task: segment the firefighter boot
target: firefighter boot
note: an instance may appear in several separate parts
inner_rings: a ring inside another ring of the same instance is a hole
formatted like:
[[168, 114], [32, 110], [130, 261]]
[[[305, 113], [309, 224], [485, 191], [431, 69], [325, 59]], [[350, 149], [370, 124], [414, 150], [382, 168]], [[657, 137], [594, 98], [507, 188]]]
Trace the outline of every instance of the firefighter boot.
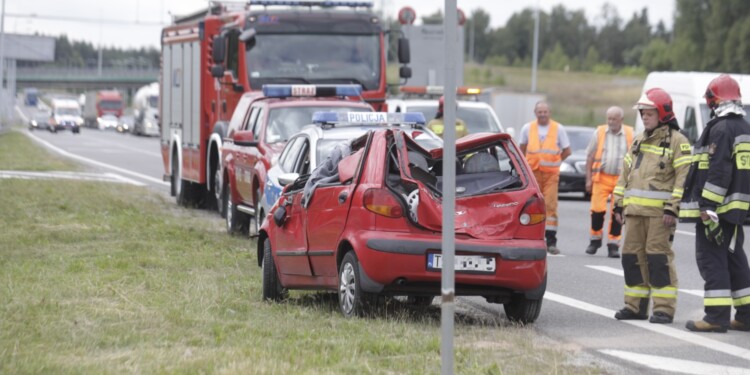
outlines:
[[589, 245], [588, 246], [585, 251], [587, 254], [594, 255], [601, 246], [602, 244], [602, 240], [591, 240]]
[[719, 325], [706, 322], [702, 320], [696, 321], [689, 320], [686, 324], [686, 328], [691, 331], [696, 332], [708, 332], [727, 333], [727, 327]]
[[741, 322], [737, 320], [731, 320], [729, 329], [733, 330], [742, 331], [750, 331], [750, 324]]
[[619, 246], [617, 244], [613, 243], [609, 243], [607, 244], [608, 252], [608, 257], [613, 258], [620, 258], [619, 250]]
[[644, 320], [648, 319], [648, 315], [636, 313], [631, 310], [627, 308], [624, 308], [616, 312], [615, 317], [618, 320]]
[[669, 324], [673, 322], [673, 317], [666, 313], [664, 312], [658, 311], [653, 313], [649, 320], [650, 323], [663, 324]]

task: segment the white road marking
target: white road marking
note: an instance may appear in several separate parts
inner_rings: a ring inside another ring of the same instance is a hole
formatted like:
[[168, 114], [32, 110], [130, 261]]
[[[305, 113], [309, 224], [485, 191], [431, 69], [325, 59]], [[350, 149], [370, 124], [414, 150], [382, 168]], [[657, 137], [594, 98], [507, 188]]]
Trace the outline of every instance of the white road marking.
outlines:
[[677, 235], [678, 234], [681, 234], [689, 236], [695, 236], [695, 233], [693, 232], [684, 231], [680, 230], [676, 230]]
[[111, 165], [87, 158], [65, 151], [38, 137], [28, 132], [23, 132], [25, 134], [46, 147], [51, 149], [65, 156], [87, 163], [114, 170], [121, 173], [130, 175], [154, 183], [165, 186], [170, 186], [170, 184], [156, 178], [135, 172]]
[[720, 365], [660, 356], [649, 355], [617, 350], [599, 350], [599, 352], [639, 364], [653, 369], [688, 374], [702, 375], [707, 374], [746, 375], [750, 375], [750, 369]]
[[[624, 320], [618, 322], [627, 324], [670, 337], [695, 345], [716, 351], [750, 361], [750, 350], [709, 338], [705, 335], [697, 334], [681, 329], [672, 328], [666, 325], [656, 324], [652, 324], [647, 321], [639, 320]], [[547, 291], [544, 296], [544, 299], [566, 305], [581, 310], [589, 312], [614, 320], [615, 311], [568, 297]]]
[[[624, 273], [623, 270], [607, 266], [586, 265], [586, 267], [596, 270], [604, 272], [619, 276], [624, 277]], [[700, 297], [704, 297], [704, 290], [697, 290], [679, 289], [679, 291], [688, 294]]]
[[139, 186], [145, 186], [146, 184], [112, 173], [96, 174], [98, 173], [72, 172], [65, 172], [59, 171], [45, 172], [23, 171], [0, 171], [0, 178], [9, 179], [9, 178], [26, 179], [56, 179], [79, 180], [107, 182], [124, 183]]

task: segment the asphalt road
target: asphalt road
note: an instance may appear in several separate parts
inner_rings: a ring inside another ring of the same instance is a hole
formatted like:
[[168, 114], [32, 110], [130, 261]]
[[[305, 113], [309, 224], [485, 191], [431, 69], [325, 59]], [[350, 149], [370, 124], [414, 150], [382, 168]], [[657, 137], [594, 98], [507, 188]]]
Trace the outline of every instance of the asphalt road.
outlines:
[[[684, 327], [687, 320], [703, 318], [702, 296], [703, 282], [696, 267], [694, 253], [694, 226], [680, 223], [674, 242], [680, 289], [675, 323], [667, 325], [650, 324], [646, 321], [632, 322], [620, 322], [613, 319], [614, 312], [622, 307], [624, 285], [620, 260], [606, 258], [606, 246], [595, 256], [585, 255], [584, 250], [588, 243], [589, 203], [573, 195], [562, 199], [559, 205], [560, 228], [558, 238], [561, 255], [548, 257], [548, 287], [540, 318], [530, 329], [579, 352], [578, 360], [596, 363], [610, 373], [633, 374], [647, 373], [724, 374], [750, 374], [750, 333], [731, 331], [725, 334], [698, 334], [687, 331]], [[169, 184], [162, 181], [163, 169], [158, 138], [147, 138], [83, 128], [80, 135], [64, 132], [52, 133], [41, 131], [32, 132], [33, 137], [90, 166], [92, 170], [118, 174], [146, 185], [157, 191], [169, 194]], [[488, 304], [481, 298], [461, 298], [458, 303], [460, 308], [479, 315], [483, 314], [504, 316], [502, 305]]]

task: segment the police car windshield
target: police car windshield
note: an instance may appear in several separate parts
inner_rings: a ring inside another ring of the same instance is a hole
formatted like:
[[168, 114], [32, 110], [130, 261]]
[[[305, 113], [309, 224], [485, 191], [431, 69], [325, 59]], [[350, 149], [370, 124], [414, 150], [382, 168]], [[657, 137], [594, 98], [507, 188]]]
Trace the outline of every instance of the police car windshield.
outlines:
[[[478, 107], [480, 108], [458, 106], [457, 117], [465, 122], [469, 133], [489, 132], [496, 133], [500, 132], [500, 126], [492, 115], [488, 108]], [[437, 112], [437, 103], [433, 106], [408, 106], [408, 112], [422, 112], [428, 122], [432, 119], [434, 119]]]
[[264, 34], [256, 36], [256, 45], [247, 52], [247, 69], [251, 87], [260, 88], [262, 84], [295, 82], [302, 78], [308, 83], [357, 83], [362, 85], [364, 90], [378, 89], [381, 74], [380, 63], [379, 37], [375, 35]]
[[362, 112], [369, 112], [372, 110], [358, 107], [344, 106], [339, 107], [333, 106], [296, 106], [292, 107], [283, 107], [271, 109], [269, 113], [268, 124], [266, 128], [265, 141], [270, 144], [280, 142], [285, 142], [292, 136], [300, 131], [302, 127], [312, 123], [312, 115], [316, 112], [335, 112], [344, 113], [353, 111]]

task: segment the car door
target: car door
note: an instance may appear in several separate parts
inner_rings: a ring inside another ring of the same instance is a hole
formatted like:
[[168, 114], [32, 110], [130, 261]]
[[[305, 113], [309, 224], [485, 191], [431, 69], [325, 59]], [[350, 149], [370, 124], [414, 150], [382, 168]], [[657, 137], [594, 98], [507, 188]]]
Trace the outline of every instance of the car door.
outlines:
[[[314, 192], [307, 207], [308, 217], [315, 219], [308, 220], [306, 228], [309, 252], [308, 253], [314, 276], [334, 276], [338, 273], [335, 256], [338, 243], [345, 226], [348, 216], [353, 193], [356, 186], [356, 177], [343, 184], [339, 182], [328, 185], [319, 186]], [[348, 156], [344, 160], [358, 168], [363, 151]]]
[[[257, 152], [257, 148], [250, 146], [235, 146], [238, 151], [237, 160], [235, 161], [236, 167], [235, 171], [237, 183], [237, 190], [241, 200], [244, 203], [252, 202], [252, 181], [251, 176], [252, 162], [254, 159], [253, 155]], [[257, 103], [250, 108], [250, 113], [246, 120], [241, 127], [241, 131], [247, 131], [253, 129], [258, 120], [259, 115], [262, 111], [262, 107]], [[254, 138], [257, 143], [257, 138]]]
[[288, 203], [284, 207], [287, 212], [287, 218], [283, 225], [278, 228], [276, 247], [276, 260], [278, 265], [279, 273], [287, 275], [300, 275], [304, 276], [312, 274], [309, 261], [307, 255], [307, 240], [304, 228], [307, 221], [308, 212], [303, 208], [301, 203], [302, 195], [302, 189], [283, 197]]

